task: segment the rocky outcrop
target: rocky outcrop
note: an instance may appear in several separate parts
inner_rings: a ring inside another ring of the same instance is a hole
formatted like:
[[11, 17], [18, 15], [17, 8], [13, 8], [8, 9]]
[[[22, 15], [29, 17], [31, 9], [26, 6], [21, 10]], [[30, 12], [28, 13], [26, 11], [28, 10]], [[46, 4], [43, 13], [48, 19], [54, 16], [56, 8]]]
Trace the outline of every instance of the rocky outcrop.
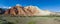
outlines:
[[28, 10], [30, 12], [29, 15], [31, 12], [32, 15], [37, 16], [48, 15], [50, 15], [51, 12], [47, 10], [45, 10], [45, 11], [40, 9], [36, 6], [26, 6], [24, 9]]
[[37, 16], [42, 15], [46, 15], [50, 13], [51, 12], [45, 11], [44, 11], [40, 9], [36, 6], [30, 6], [22, 7], [18, 5], [16, 5], [16, 6], [11, 8], [7, 10], [6, 10], [5, 14], [8, 15], [8, 14], [12, 15], [16, 15], [25, 16], [35, 16], [36, 15]]
[[14, 15], [26, 15], [26, 13], [24, 11], [23, 7], [18, 6], [14, 6], [16, 7], [13, 7], [6, 11], [5, 14], [6, 14], [9, 15], [7, 14]]
[[37, 15], [35, 14], [40, 13], [40, 10], [35, 6], [27, 6], [23, 9], [25, 9], [30, 13], [28, 14]]

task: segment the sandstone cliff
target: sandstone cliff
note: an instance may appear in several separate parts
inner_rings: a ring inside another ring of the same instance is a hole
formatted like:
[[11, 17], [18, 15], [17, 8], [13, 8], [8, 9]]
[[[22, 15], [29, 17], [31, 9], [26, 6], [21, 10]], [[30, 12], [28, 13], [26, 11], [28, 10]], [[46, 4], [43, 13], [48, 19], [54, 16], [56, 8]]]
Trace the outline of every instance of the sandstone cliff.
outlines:
[[49, 15], [51, 13], [47, 11], [44, 11], [40, 9], [36, 6], [30, 6], [22, 7], [18, 5], [16, 5], [16, 6], [11, 8], [7, 10], [6, 10], [5, 14], [8, 15], [8, 14], [12, 15], [16, 15], [25, 16], [34, 16], [37, 15], [35, 16], [45, 15]]

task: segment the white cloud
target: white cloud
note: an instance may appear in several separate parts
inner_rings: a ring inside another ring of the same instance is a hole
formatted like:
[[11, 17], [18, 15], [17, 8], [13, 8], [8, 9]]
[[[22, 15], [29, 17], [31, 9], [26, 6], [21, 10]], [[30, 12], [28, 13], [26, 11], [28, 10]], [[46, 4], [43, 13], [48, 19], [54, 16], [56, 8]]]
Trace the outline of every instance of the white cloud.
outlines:
[[1, 8], [11, 9], [10, 8], [12, 7], [3, 6], [5, 7], [0, 7]]
[[0, 4], [0, 8], [4, 8], [8, 9], [12, 7], [10, 7], [2, 4]]

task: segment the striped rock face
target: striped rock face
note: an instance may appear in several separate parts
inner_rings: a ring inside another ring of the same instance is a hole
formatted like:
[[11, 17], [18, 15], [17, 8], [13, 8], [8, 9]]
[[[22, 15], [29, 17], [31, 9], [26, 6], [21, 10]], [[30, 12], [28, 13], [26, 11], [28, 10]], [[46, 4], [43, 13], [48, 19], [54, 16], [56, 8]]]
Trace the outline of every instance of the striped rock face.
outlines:
[[23, 7], [17, 6], [15, 7], [13, 7], [6, 11], [5, 14], [6, 14], [9, 15], [7, 14], [14, 15], [25, 15], [25, 12], [23, 11]]
[[8, 14], [12, 15], [16, 15], [25, 16], [35, 16], [36, 15], [37, 16], [50, 14], [48, 11], [44, 11], [40, 9], [36, 6], [28, 6], [24, 7], [18, 6], [14, 6], [16, 7], [13, 7], [6, 11], [5, 14], [7, 14], [8, 16]]
[[26, 6], [24, 9], [28, 10], [32, 15], [37, 16], [49, 15], [50, 15], [51, 12], [47, 10], [42, 10], [40, 9], [36, 6]]

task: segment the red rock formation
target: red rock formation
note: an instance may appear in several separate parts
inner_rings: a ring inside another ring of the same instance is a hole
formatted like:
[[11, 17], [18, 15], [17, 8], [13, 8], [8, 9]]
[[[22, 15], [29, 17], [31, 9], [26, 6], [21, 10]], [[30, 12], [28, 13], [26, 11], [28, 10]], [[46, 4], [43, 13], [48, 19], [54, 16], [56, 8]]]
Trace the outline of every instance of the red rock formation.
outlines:
[[22, 7], [20, 6], [16, 6], [14, 7], [13, 7], [6, 11], [5, 14], [7, 14], [8, 16], [8, 14], [12, 15], [16, 15], [25, 16], [32, 16], [37, 15], [41, 15], [41, 13], [45, 12], [43, 11], [38, 9], [37, 7], [33, 6]]
[[23, 9], [26, 9], [29, 13], [30, 14], [33, 16], [35, 15], [33, 14], [40, 13], [40, 11], [34, 6], [28, 6]]
[[6, 10], [4, 14], [7, 14], [5, 15], [9, 14], [9, 10]]
[[26, 13], [24, 11], [23, 7], [18, 6], [14, 6], [16, 7], [13, 7], [5, 12], [5, 14], [6, 14], [9, 15], [7, 14], [14, 15], [24, 15], [25, 17]]

